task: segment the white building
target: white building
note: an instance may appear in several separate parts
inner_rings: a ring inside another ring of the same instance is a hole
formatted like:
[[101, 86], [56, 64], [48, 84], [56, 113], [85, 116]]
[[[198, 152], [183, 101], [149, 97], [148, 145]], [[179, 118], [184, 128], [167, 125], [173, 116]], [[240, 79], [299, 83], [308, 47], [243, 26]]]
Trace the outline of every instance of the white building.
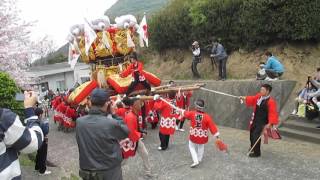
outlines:
[[77, 63], [75, 67], [75, 69], [71, 69], [70, 65], [66, 62], [62, 62], [64, 63], [59, 63], [47, 65], [31, 67], [28, 73], [29, 76], [34, 77], [38, 79], [35, 85], [39, 85], [39, 88], [49, 90], [49, 89], [55, 92], [59, 89], [59, 91], [64, 91], [71, 88], [76, 84], [74, 83], [78, 83], [82, 84], [84, 82], [88, 81], [90, 78], [90, 66], [87, 64], [81, 63]]

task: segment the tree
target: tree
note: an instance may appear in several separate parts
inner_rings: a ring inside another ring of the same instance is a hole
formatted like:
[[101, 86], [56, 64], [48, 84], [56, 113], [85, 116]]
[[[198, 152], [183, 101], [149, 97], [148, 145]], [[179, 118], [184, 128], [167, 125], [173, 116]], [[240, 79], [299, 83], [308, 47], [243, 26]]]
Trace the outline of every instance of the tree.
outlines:
[[29, 40], [29, 33], [28, 29], [32, 24], [25, 22], [20, 19], [16, 5], [16, 0], [0, 0], [0, 70], [8, 73], [15, 81], [20, 87], [26, 86], [30, 80], [26, 74], [26, 69], [28, 65], [29, 60], [31, 57], [32, 48], [31, 50], [31, 44]]
[[37, 59], [41, 60], [40, 64], [47, 64], [48, 62], [47, 56], [54, 53], [56, 49], [56, 47], [53, 41], [48, 36], [44, 36], [44, 37], [39, 39], [39, 40], [32, 42], [33, 51], [32, 52], [32, 58], [31, 60]]
[[8, 108], [13, 109], [20, 108], [20, 104], [15, 101], [15, 95], [19, 90], [14, 81], [10, 78], [8, 74], [1, 72], [0, 73], [0, 99], [1, 99], [0, 103], [0, 107], [4, 108]]

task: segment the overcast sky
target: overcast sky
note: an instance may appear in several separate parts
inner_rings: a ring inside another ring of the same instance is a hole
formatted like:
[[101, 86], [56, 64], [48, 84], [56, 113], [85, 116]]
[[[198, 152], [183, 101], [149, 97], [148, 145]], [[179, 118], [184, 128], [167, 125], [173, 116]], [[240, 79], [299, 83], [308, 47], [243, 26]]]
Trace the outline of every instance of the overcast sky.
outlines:
[[36, 40], [47, 35], [55, 42], [56, 46], [60, 46], [66, 43], [66, 38], [68, 33], [71, 26], [78, 23], [82, 23], [84, 15], [89, 19], [102, 16], [106, 10], [112, 6], [117, 0], [18, 0], [18, 7], [21, 12], [21, 19], [28, 21], [37, 21], [32, 29], [31, 38], [34, 40]]

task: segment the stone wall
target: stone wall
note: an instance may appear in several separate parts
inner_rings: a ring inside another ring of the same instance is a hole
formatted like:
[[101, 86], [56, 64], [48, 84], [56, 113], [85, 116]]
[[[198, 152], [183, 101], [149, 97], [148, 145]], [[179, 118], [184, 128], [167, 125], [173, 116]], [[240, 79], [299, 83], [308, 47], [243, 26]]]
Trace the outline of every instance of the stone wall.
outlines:
[[[278, 112], [280, 112], [280, 120], [285, 120], [289, 114], [291, 109], [292, 103], [287, 103], [289, 97], [295, 86], [296, 82], [294, 81], [276, 81], [272, 82], [249, 80], [241, 80], [219, 81], [204, 81], [200, 80], [198, 81], [176, 81], [176, 83], [181, 84], [206, 83], [206, 88], [227, 93], [239, 96], [251, 95], [255, 95], [260, 89], [260, 85], [264, 83], [268, 83], [272, 85], [273, 89], [271, 95], [276, 99], [278, 107]], [[240, 104], [239, 99], [234, 98], [205, 91], [201, 90], [194, 91], [194, 94], [191, 102], [193, 106], [194, 99], [201, 98], [205, 100], [206, 104], [205, 111], [211, 114], [217, 124], [230, 127], [241, 129], [247, 129], [252, 113], [252, 109], [248, 108], [243, 104]]]

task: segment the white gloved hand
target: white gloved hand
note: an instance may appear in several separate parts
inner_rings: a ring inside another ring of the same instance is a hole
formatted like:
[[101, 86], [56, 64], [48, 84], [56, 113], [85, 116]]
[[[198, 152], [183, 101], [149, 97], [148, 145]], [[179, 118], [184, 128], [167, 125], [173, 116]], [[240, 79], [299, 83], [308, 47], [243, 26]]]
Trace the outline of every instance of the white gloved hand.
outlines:
[[159, 94], [155, 94], [157, 95], [154, 95], [153, 99], [156, 100], [160, 99], [160, 95]]
[[118, 93], [117, 98], [115, 101], [115, 104], [118, 104], [122, 102], [121, 97]]

